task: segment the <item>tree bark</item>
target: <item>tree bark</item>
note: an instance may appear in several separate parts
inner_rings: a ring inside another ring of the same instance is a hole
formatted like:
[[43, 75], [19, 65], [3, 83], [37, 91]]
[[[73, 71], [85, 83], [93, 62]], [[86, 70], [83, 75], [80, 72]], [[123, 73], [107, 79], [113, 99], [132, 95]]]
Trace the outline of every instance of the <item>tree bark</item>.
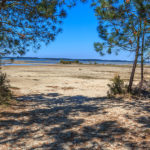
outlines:
[[1, 5], [3, 7], [4, 7], [7, 0], [2, 0]]
[[0, 72], [1, 70], [1, 55], [0, 57]]
[[140, 89], [141, 89], [143, 85], [144, 75], [144, 56], [143, 58], [144, 52], [144, 48], [145, 34], [145, 24], [144, 27], [143, 32], [142, 43], [141, 56], [141, 76]]
[[137, 44], [137, 48], [135, 53], [135, 57], [134, 64], [133, 65], [131, 74], [128, 88], [128, 92], [131, 93], [132, 89], [133, 82], [136, 68], [137, 64], [137, 62], [139, 54], [139, 47], [140, 49], [139, 45], [140, 39], [140, 35], [138, 34]]
[[0, 10], [4, 7], [7, 0], [2, 0], [2, 2], [0, 4]]

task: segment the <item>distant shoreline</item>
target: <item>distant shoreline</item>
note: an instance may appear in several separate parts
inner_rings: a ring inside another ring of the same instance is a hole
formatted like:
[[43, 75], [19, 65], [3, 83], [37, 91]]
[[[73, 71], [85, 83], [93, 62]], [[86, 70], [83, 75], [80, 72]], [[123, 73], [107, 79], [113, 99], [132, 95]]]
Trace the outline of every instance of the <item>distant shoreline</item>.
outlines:
[[[46, 65], [55, 64], [59, 64], [61, 60], [74, 62], [75, 61], [79, 61], [79, 63], [83, 64], [87, 64], [92, 65], [90, 64], [99, 65], [107, 65], [111, 66], [115, 65], [120, 66], [129, 66], [133, 64], [133, 62], [132, 61], [114, 60], [108, 60], [92, 59], [75, 59], [59, 58], [37, 58], [33, 57], [35, 58], [29, 57], [2, 57], [2, 65], [6, 66], [19, 65], [24, 65], [22, 66], [28, 65], [26, 66], [33, 65], [31, 66], [40, 65]], [[147, 62], [144, 64], [149, 65], [150, 65], [150, 62]], [[139, 61], [138, 63], [140, 63]], [[66, 65], [65, 63], [64, 65]]]
[[[73, 61], [78, 60], [80, 63], [85, 64], [103, 64], [107, 65], [105, 64], [114, 65], [130, 65], [134, 62], [130, 61], [122, 60], [108, 60], [92, 59], [75, 59], [59, 58], [44, 58], [22, 57], [2, 57], [2, 63], [6, 63], [6, 65], [21, 64], [19, 65], [24, 64], [22, 65], [27, 64], [32, 64], [30, 65], [35, 64], [57, 64], [62, 60], [69, 61]], [[146, 62], [145, 64], [149, 65], [150, 63], [150, 62]], [[140, 63], [139, 61], [138, 63]]]
[[2, 59], [10, 59], [25, 60], [32, 60], [30, 59], [35, 60], [41, 60], [45, 59], [50, 60], [69, 60], [67, 61], [71, 60], [69, 61], [73, 60], [86, 61], [102, 61], [109, 62], [107, 61], [114, 62], [132, 62], [134, 61], [122, 60], [111, 60], [97, 59], [83, 59], [79, 58], [81, 59], [75, 58], [46, 58], [32, 57], [2, 57]]

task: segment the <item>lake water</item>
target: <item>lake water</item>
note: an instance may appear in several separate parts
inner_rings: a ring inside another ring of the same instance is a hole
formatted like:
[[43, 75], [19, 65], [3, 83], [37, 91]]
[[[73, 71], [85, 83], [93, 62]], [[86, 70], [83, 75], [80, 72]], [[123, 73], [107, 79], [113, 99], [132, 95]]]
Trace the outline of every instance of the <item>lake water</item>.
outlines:
[[[86, 64], [94, 64], [96, 62], [98, 64], [106, 64], [121, 65], [126, 65], [134, 63], [132, 61], [128, 61], [112, 60], [106, 60], [90, 59], [73, 59], [57, 58], [35, 58], [19, 57], [3, 57], [2, 59], [2, 63], [5, 63], [2, 65], [35, 65], [44, 64], [42, 65], [47, 64], [57, 64], [61, 61], [59, 60], [73, 61], [77, 60], [81, 63]], [[20, 61], [21, 63], [21, 61], [24, 63], [14, 64], [12, 60], [12, 62], [9, 60], [13, 59], [15, 61]], [[150, 62], [146, 62], [146, 64], [150, 64]]]

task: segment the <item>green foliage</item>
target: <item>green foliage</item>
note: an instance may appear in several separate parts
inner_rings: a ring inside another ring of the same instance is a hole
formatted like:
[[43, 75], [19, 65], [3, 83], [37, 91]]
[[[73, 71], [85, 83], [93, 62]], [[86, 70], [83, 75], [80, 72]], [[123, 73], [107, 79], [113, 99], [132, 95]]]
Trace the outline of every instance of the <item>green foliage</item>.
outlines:
[[[69, 5], [68, 2], [63, 1], [59, 0], [19, 0], [21, 1], [15, 0], [2, 0], [0, 3], [0, 52], [4, 54], [18, 54], [22, 55], [32, 47], [35, 49], [38, 49], [42, 43], [47, 44], [54, 40], [56, 35], [60, 32], [61, 32], [60, 25], [62, 23], [62, 19], [66, 16], [66, 12], [64, 8]], [[70, 5], [72, 5], [71, 1]]]
[[72, 62], [70, 61], [60, 60], [60, 64], [72, 64]]
[[48, 44], [55, 39], [56, 35], [62, 31], [61, 28], [61, 24], [63, 20], [66, 16], [66, 11], [67, 7], [72, 7], [76, 5], [77, 1], [86, 2], [86, 0], [76, 0], [78, 1], [70, 0], [71, 1], [65, 0], [8, 0], [1, 0], [0, 3], [0, 54], [2, 53], [6, 55], [7, 54], [18, 54], [22, 55], [33, 47], [34, 51], [40, 48], [41, 44]]
[[74, 63], [79, 64], [80, 63], [79, 60], [75, 60]]
[[[139, 56], [141, 57], [141, 66], [142, 66], [144, 61], [143, 56], [149, 54], [150, 46], [150, 1], [148, 0], [126, 0], [122, 1], [116, 0], [94, 0], [94, 4], [93, 6], [95, 10], [95, 13], [99, 22], [98, 28], [97, 28], [101, 41], [94, 44], [95, 49], [100, 55], [116, 53], [117, 54], [122, 50], [126, 50], [131, 52], [135, 52], [135, 57], [133, 65], [129, 83], [128, 92], [131, 92], [135, 71], [137, 63]], [[143, 77], [142, 68], [142, 67], [141, 68], [141, 81]]]
[[10, 88], [9, 83], [6, 77], [6, 74], [0, 72], [0, 104], [7, 104], [10, 99], [12, 98], [12, 96], [11, 92], [9, 88]]
[[[150, 45], [150, 41], [149, 43], [150, 35], [149, 29], [150, 25], [150, 16], [149, 18], [150, 10], [150, 1], [148, 0], [133, 0], [128, 2], [124, 1], [114, 0], [115, 1], [107, 0], [94, 0], [94, 5], [91, 5], [94, 7], [95, 11], [95, 15], [96, 15], [99, 22], [99, 25], [97, 29], [99, 34], [100, 39], [101, 37], [101, 42], [96, 42], [94, 45], [96, 51], [100, 53], [100, 55], [104, 55], [106, 53], [110, 54], [113, 52], [117, 53], [121, 50], [125, 50], [130, 51], [132, 52], [136, 50], [137, 44], [138, 36], [142, 36], [143, 31], [146, 30], [145, 34], [145, 51]], [[140, 40], [140, 45], [141, 47], [142, 43]], [[144, 30], [144, 25], [146, 25], [145, 29]]]
[[97, 63], [95, 60], [94, 64], [96, 65]]
[[60, 59], [60, 64], [82, 64], [77, 60], [73, 61], [61, 60]]
[[110, 81], [113, 83], [109, 84], [108, 83], [109, 91], [107, 93], [108, 96], [113, 96], [123, 94], [125, 94], [126, 89], [125, 91], [126, 88], [125, 87], [124, 81], [121, 79], [119, 75], [117, 75]]

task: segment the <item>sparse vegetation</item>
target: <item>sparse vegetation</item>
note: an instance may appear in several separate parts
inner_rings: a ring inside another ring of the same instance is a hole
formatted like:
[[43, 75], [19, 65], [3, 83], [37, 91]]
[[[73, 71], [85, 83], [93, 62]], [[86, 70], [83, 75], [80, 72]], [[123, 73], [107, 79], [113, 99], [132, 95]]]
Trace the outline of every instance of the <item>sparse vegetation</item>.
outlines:
[[148, 81], [144, 80], [143, 82], [142, 80], [142, 88], [141, 86], [141, 82], [140, 82], [136, 85], [133, 87], [132, 94], [136, 96], [149, 97], [150, 95], [150, 81]]
[[70, 90], [74, 89], [74, 87], [62, 87], [63, 90]]
[[[107, 93], [108, 98], [109, 97], [112, 97], [117, 95], [128, 96], [129, 92], [128, 94], [127, 88], [128, 90], [128, 86], [124, 84], [125, 79], [121, 79], [119, 75], [117, 75], [112, 79], [111, 80], [112, 83], [110, 84], [108, 84], [109, 89]], [[131, 93], [129, 94], [131, 95], [137, 98], [140, 96], [144, 98], [144, 97], [148, 97], [149, 99], [150, 95], [150, 81], [148, 81], [144, 80], [143, 83], [142, 89], [141, 86], [141, 82], [140, 82], [136, 85], [134, 85]]]
[[94, 64], [96, 65], [97, 63], [95, 60]]
[[73, 62], [70, 61], [60, 60], [60, 64], [71, 64]]
[[113, 82], [110, 84], [108, 84], [109, 90], [107, 93], [107, 94], [109, 97], [117, 95], [124, 94], [126, 93], [126, 87], [124, 83], [124, 80], [121, 79], [119, 75], [115, 75], [115, 76], [111, 81]]
[[99, 36], [102, 40], [99, 42], [94, 43], [95, 50], [102, 56], [106, 54], [112, 54], [114, 51], [117, 55], [119, 51], [120, 53], [120, 49], [130, 51], [130, 52], [134, 52], [134, 59], [129, 81], [128, 86], [128, 92], [132, 94], [132, 88], [138, 62], [139, 59], [141, 59], [141, 89], [142, 87], [142, 83], [144, 79], [144, 63], [148, 50], [150, 46], [150, 42], [149, 38], [150, 34], [149, 30], [150, 28], [149, 14], [150, 14], [149, 10], [150, 2], [149, 0], [132, 0], [134, 1], [128, 0], [119, 2], [115, 1], [104, 0], [100, 0], [96, 2], [95, 2], [93, 6], [99, 23], [97, 30], [98, 30]]
[[73, 77], [81, 79], [100, 79], [98, 77], [86, 75], [80, 75], [78, 76], [73, 76]]
[[83, 64], [78, 61], [80, 60], [70, 61], [64, 60], [60, 60], [60, 64]]
[[6, 77], [6, 74], [0, 72], [0, 104], [7, 104], [8, 102], [12, 97], [11, 91], [10, 90], [9, 82]]
[[72, 62], [75, 63], [79, 64], [80, 63], [79, 60], [76, 60]]

